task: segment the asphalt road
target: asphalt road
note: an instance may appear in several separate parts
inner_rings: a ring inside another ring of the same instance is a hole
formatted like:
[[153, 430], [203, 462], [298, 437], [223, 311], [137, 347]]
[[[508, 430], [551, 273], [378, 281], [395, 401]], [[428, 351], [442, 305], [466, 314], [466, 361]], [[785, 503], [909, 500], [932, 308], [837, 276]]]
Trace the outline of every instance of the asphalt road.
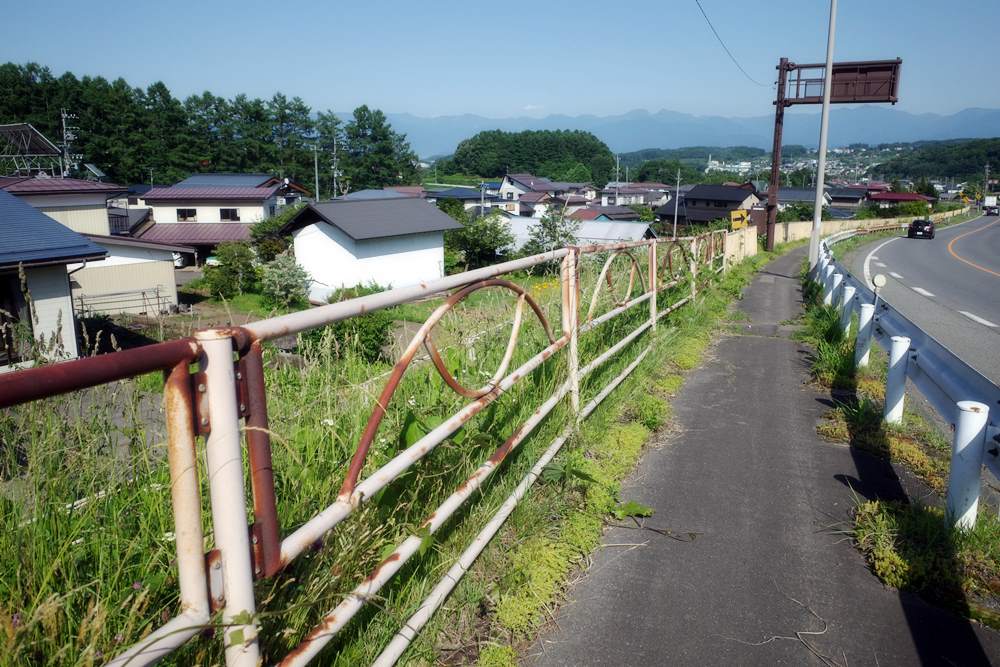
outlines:
[[982, 217], [972, 221], [938, 230], [934, 239], [909, 239], [904, 236], [887, 241], [883, 239], [860, 247], [848, 255], [847, 264], [853, 274], [860, 278], [867, 272], [870, 277], [882, 272], [889, 280], [880, 295], [904, 315], [996, 384], [1000, 384], [1000, 217]]

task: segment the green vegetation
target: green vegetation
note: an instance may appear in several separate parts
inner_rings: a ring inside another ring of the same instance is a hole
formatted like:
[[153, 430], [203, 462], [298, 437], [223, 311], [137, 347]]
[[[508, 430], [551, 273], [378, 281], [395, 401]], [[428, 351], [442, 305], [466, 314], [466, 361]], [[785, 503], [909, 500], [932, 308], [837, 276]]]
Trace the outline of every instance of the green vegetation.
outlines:
[[266, 303], [278, 309], [287, 310], [304, 307], [308, 305], [309, 288], [311, 281], [309, 274], [296, 261], [294, 255], [286, 251], [261, 267], [260, 289]]
[[[965, 533], [946, 528], [941, 509], [914, 504], [876, 500], [860, 503], [854, 513], [852, 536], [874, 572], [887, 585], [919, 593], [933, 603], [1000, 628], [1000, 524], [992, 512], [981, 512], [975, 530]], [[856, 372], [853, 365], [854, 339], [843, 335], [835, 308], [822, 305], [818, 285], [804, 282], [804, 296], [807, 306], [798, 338], [814, 347], [811, 364], [814, 381], [837, 392], [837, 405], [816, 428], [821, 437], [841, 442], [907, 468], [939, 494], [945, 493], [951, 446], [946, 436], [923, 416], [908, 408], [900, 425], [886, 425], [882, 418], [887, 356], [873, 345], [869, 366]], [[837, 244], [838, 253], [847, 251], [842, 244]]]
[[204, 267], [205, 282], [211, 295], [216, 297], [231, 298], [237, 295], [257, 290], [259, 283], [259, 270], [255, 253], [247, 242], [225, 242], [218, 245], [215, 254], [218, 264]]
[[973, 530], [965, 532], [947, 529], [942, 509], [915, 504], [881, 501], [868, 501], [860, 504], [855, 511], [853, 537], [875, 574], [889, 586], [918, 593], [927, 600], [1000, 630], [1000, 522], [994, 512], [982, 512]]
[[763, 149], [747, 146], [714, 147], [706, 146], [694, 146], [670, 149], [653, 148], [624, 153], [620, 155], [621, 165], [637, 166], [645, 162], [655, 160], [669, 160], [680, 161], [690, 164], [697, 164], [703, 167], [709, 157], [723, 161], [738, 160], [748, 160], [765, 156], [767, 152]]
[[[206, 92], [180, 100], [160, 81], [142, 90], [120, 78], [110, 82], [102, 77], [77, 77], [70, 72], [56, 78], [49, 69], [32, 62], [24, 65], [4, 63], [0, 67], [0, 123], [29, 122], [55, 142], [61, 135], [61, 107], [78, 114], [79, 138], [72, 147], [84, 156], [84, 161], [98, 164], [113, 181], [124, 183], [172, 183], [196, 172], [269, 172], [304, 183], [313, 184], [313, 145], [321, 147], [320, 165], [329, 164], [335, 139], [338, 145], [344, 187], [355, 189], [414, 182], [416, 158], [402, 135], [392, 131], [381, 112], [361, 105], [345, 125], [333, 111], [314, 112], [302, 99], [277, 93], [267, 100], [238, 95], [229, 100]], [[325, 167], [321, 173], [321, 192], [326, 198], [332, 190], [332, 171]]]
[[477, 174], [490, 177], [497, 177], [507, 173], [527, 172], [557, 180], [594, 183], [600, 187], [613, 176], [614, 158], [609, 148], [594, 135], [585, 131], [551, 130], [512, 132], [493, 130], [482, 132], [461, 142], [452, 157], [438, 161], [435, 168], [442, 173]]
[[[158, 397], [143, 377], [0, 413], [0, 549], [18, 556], [18, 566], [0, 570], [0, 665], [101, 663], [177, 612], [177, 597], [169, 481]], [[501, 665], [511, 663], [510, 640], [538, 625], [564, 585], [566, 575], [598, 542], [605, 520], [648, 513], [618, 494], [618, 482], [631, 470], [650, 431], [667, 416], [661, 405], [678, 389], [682, 369], [693, 367], [716, 327], [762, 257], [739, 266], [700, 290], [698, 300], [661, 321], [655, 337], [638, 340], [581, 382], [582, 401], [587, 402], [649, 342], [655, 343], [648, 359], [596, 411], [553, 463], [573, 472], [537, 485], [405, 658], [420, 663], [453, 661]], [[256, 582], [262, 649], [268, 662], [284, 654], [384, 558], [386, 548], [413, 534], [431, 511], [504, 441], [566, 378], [565, 355], [554, 355], [334, 530], [321, 546], [297, 559], [279, 578]], [[384, 356], [368, 360], [374, 345], [303, 345], [294, 361], [268, 346], [264, 350], [279, 518], [286, 534], [332, 501], [391, 364]], [[466, 506], [333, 642], [320, 661], [336, 665], [369, 664], [448, 566], [571, 418], [565, 400], [511, 455]], [[482, 369], [493, 370], [504, 355], [515, 300], [500, 289], [487, 289], [455, 308], [435, 331], [435, 341], [448, 367], [465, 386], [482, 386]], [[468, 401], [449, 390], [430, 365], [419, 360], [405, 374], [366, 461], [363, 477], [384, 464], [418, 433], [425, 432]], [[581, 363], [587, 363], [649, 315], [641, 306], [601, 325], [601, 331], [580, 337]], [[559, 335], [560, 281], [551, 274], [525, 282]], [[220, 642], [198, 638], [165, 662], [169, 664], [216, 664], [221, 661]], [[549, 342], [540, 324], [528, 313], [510, 367], [518, 367]], [[604, 256], [581, 263], [582, 292], [593, 290]], [[660, 296], [664, 307], [688, 292], [683, 283]], [[601, 313], [612, 307], [616, 299], [605, 290], [597, 303]], [[444, 301], [438, 297], [418, 306], [433, 309]]]
[[877, 173], [889, 178], [941, 178], [974, 179], [981, 183], [985, 163], [1000, 164], [1000, 138], [938, 142], [923, 142], [908, 153], [890, 159], [874, 168]]

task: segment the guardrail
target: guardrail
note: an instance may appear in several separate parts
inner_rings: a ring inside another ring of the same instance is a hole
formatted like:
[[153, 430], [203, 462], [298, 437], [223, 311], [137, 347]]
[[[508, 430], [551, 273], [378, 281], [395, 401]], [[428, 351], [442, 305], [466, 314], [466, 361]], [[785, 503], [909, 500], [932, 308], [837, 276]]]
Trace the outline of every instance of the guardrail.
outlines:
[[907, 379], [915, 386], [944, 420], [954, 428], [946, 504], [946, 515], [950, 524], [965, 529], [975, 525], [981, 489], [981, 469], [983, 465], [1000, 480], [1000, 388], [915, 324], [884, 300], [877, 297], [872, 285], [852, 275], [833, 255], [831, 246], [860, 233], [902, 228], [906, 225], [890, 225], [874, 229], [844, 232], [824, 239], [821, 244], [820, 260], [812, 277], [821, 285], [824, 304], [835, 306], [841, 313], [841, 328], [849, 335], [853, 313], [858, 312], [858, 328], [855, 351], [855, 365], [860, 368], [868, 364], [868, 352], [873, 340], [890, 354], [885, 395], [884, 419], [887, 424], [898, 424], [902, 420]]
[[[557, 354], [565, 357], [566, 376], [555, 390], [421, 525], [420, 531], [429, 535], [441, 528], [564, 398], [569, 398], [571, 420], [376, 660], [376, 665], [394, 664], [577, 427], [650, 354], [651, 341], [585, 405], [581, 405], [580, 382], [656, 326], [661, 319], [696, 298], [699, 287], [726, 269], [728, 262], [756, 252], [741, 232], [732, 233], [735, 249], [727, 254], [726, 230], [694, 237], [569, 247], [412, 286], [387, 291], [235, 327], [200, 331], [190, 338], [7, 374], [0, 386], [0, 408], [164, 369], [164, 399], [179, 589], [180, 613], [108, 663], [116, 666], [149, 664], [180, 647], [208, 626], [219, 628], [228, 666], [258, 665], [261, 660], [254, 579], [280, 576], [282, 570], [481, 411]], [[278, 517], [262, 350], [264, 342], [433, 295], [448, 295], [421, 326], [399, 358], [374, 405], [334, 501], [283, 537]], [[450, 372], [433, 340], [434, 329], [449, 312], [474, 293], [487, 289], [509, 293], [515, 301], [511, 333], [500, 365], [483, 387], [467, 387]], [[398, 386], [422, 346], [446, 385], [470, 402], [362, 479], [369, 451]], [[420, 549], [423, 535], [412, 535], [401, 542], [279, 664], [307, 664]], [[559, 262], [561, 323], [556, 332], [528, 290], [502, 276], [552, 262]], [[581, 367], [578, 340], [644, 303], [649, 312], [639, 325]], [[524, 318], [534, 316], [544, 332], [545, 345], [514, 370], [510, 369]], [[204, 436], [204, 465], [211, 511], [208, 531], [203, 528], [197, 440]], [[603, 260], [589, 304], [581, 300], [580, 263]], [[253, 516], [249, 519], [243, 467], [247, 467]], [[658, 303], [675, 288], [684, 291], [673, 303]], [[213, 534], [215, 548], [204, 554], [204, 535]]]

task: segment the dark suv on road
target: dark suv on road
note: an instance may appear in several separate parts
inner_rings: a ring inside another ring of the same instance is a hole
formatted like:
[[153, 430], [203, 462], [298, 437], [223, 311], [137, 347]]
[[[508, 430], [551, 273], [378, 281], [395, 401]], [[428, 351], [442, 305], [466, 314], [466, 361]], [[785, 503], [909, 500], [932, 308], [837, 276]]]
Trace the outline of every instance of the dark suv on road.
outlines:
[[908, 238], [915, 238], [917, 237], [933, 239], [935, 235], [935, 225], [930, 219], [916, 219], [911, 222], [906, 233]]

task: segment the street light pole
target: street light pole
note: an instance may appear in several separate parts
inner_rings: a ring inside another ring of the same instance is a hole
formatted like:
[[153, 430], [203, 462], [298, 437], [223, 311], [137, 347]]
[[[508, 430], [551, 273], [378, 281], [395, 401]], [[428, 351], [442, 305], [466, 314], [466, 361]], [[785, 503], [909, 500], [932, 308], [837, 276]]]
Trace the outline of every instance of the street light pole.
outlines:
[[680, 191], [679, 192], [680, 182], [680, 170], [678, 167], [677, 174], [677, 183], [674, 197], [675, 201], [673, 223], [673, 239], [676, 241], [677, 235], [678, 210]]
[[314, 156], [314, 168], [315, 190], [315, 201], [318, 203], [320, 200], [319, 177], [318, 170], [318, 146], [314, 144], [313, 148]]
[[819, 257], [819, 251], [822, 222], [822, 212], [824, 196], [824, 189], [830, 101], [832, 88], [833, 58], [835, 39], [837, 0], [831, 0], [827, 50], [825, 66], [819, 146], [816, 181], [816, 192], [812, 231], [809, 248], [809, 266], [811, 271], [816, 267]]

